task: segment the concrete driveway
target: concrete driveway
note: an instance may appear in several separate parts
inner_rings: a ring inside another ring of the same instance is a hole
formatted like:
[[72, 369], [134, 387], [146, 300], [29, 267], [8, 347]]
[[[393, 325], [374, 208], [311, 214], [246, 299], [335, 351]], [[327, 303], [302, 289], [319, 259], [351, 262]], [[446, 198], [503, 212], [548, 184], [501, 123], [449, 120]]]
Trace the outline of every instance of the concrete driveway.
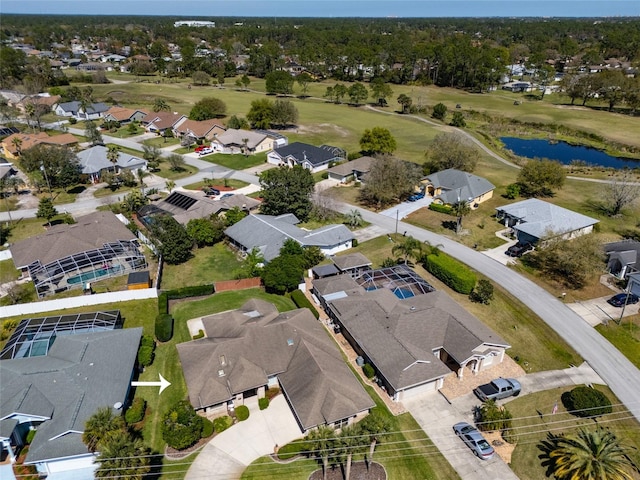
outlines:
[[393, 207], [380, 212], [380, 214], [393, 218], [403, 219], [410, 214], [424, 207], [428, 207], [432, 202], [434, 198], [425, 196], [425, 197], [414, 202], [406, 201]]
[[247, 466], [259, 457], [273, 453], [276, 445], [282, 446], [303, 436], [301, 431], [283, 395], [277, 395], [266, 410], [259, 410], [256, 397], [252, 398], [246, 403], [250, 411], [250, 416], [245, 422], [240, 422], [213, 438], [202, 450], [186, 474], [185, 479], [190, 480], [199, 480], [205, 478], [212, 480], [228, 480], [239, 479]]
[[619, 307], [614, 307], [607, 303], [607, 300], [613, 296], [616, 292], [612, 292], [611, 294], [606, 296], [573, 303], [568, 303], [567, 306], [572, 310], [579, 315], [588, 323], [592, 326], [596, 326], [600, 324], [606, 324], [610, 321], [619, 321], [622, 313], [624, 318], [639, 313], [639, 309], [638, 304], [634, 305], [627, 305], [623, 314], [623, 309]]

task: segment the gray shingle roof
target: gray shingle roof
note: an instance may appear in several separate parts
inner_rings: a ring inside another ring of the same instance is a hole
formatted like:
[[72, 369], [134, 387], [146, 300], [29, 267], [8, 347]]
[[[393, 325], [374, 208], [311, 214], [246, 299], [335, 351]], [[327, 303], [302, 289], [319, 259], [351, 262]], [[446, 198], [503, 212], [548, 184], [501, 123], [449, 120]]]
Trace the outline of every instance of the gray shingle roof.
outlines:
[[312, 231], [306, 231], [299, 228], [294, 224], [298, 222], [294, 215], [289, 214], [279, 217], [267, 215], [256, 214], [247, 216], [237, 223], [225, 230], [225, 234], [237, 243], [245, 247], [247, 251], [257, 248], [261, 251], [265, 260], [269, 261], [278, 256], [281, 248], [287, 239], [292, 239], [304, 246], [316, 246], [323, 248], [333, 246], [354, 238], [353, 234], [346, 226], [337, 224], [325, 226]]
[[355, 172], [363, 174], [369, 172], [374, 158], [368, 156], [365, 156], [346, 162], [337, 165], [328, 169], [328, 172], [331, 173], [342, 176], [347, 176], [351, 175]]
[[198, 409], [230, 400], [234, 394], [267, 384], [269, 377], [278, 377], [300, 423], [304, 429], [354, 415], [375, 405], [371, 400], [342, 359], [340, 352], [325, 330], [308, 309], [299, 309], [279, 314], [273, 305], [260, 300], [251, 300], [238, 310], [214, 315], [204, 318], [205, 338], [177, 345], [191, 403]]
[[561, 235], [581, 229], [598, 223], [598, 220], [538, 199], [528, 199], [508, 205], [496, 208], [497, 212], [508, 215], [513, 218], [518, 219], [521, 223], [513, 227], [514, 229], [525, 233], [537, 238], [541, 238], [549, 234], [556, 235]]
[[301, 164], [305, 161], [307, 161], [314, 167], [326, 164], [332, 161], [340, 161], [342, 158], [334, 154], [330, 149], [317, 147], [315, 146], [299, 142], [295, 142], [283, 147], [275, 149], [274, 151], [281, 159], [294, 158], [297, 164]]
[[[97, 145], [82, 151], [76, 154], [83, 174], [96, 174], [103, 170], [112, 170], [114, 165], [107, 157], [108, 147]], [[147, 162], [143, 159], [120, 151], [118, 155], [117, 166], [121, 169], [129, 169], [134, 170], [146, 168]]]
[[[74, 116], [80, 110], [81, 106], [81, 101], [72, 101], [68, 102], [59, 103], [59, 107], [63, 110], [72, 113]], [[107, 111], [110, 107], [104, 103], [100, 102], [96, 102], [91, 104], [87, 107], [87, 113], [91, 114], [98, 113], [103, 113]]]
[[256, 148], [268, 136], [264, 133], [259, 133], [252, 131], [237, 129], [228, 129], [223, 133], [218, 135], [215, 141], [224, 146], [236, 146], [241, 147], [245, 145], [243, 139], [247, 139], [247, 147], [252, 150]]
[[604, 245], [604, 250], [606, 254], [610, 255], [610, 258], [617, 258], [621, 263], [621, 264], [634, 266], [639, 263], [640, 257], [640, 242], [629, 239], [618, 242], [612, 242]]
[[87, 449], [80, 438], [86, 421], [100, 407], [111, 407], [118, 402], [125, 402], [130, 385], [131, 373], [135, 363], [138, 347], [142, 333], [142, 328], [129, 329], [95, 333], [58, 336], [46, 356], [6, 360], [0, 361], [0, 372], [2, 379], [2, 400], [0, 404], [0, 417], [8, 417], [17, 414], [52, 417], [39, 426], [27, 457], [27, 462], [34, 463], [51, 459], [87, 454]]
[[365, 256], [361, 252], [357, 252], [344, 255], [337, 255], [332, 258], [333, 263], [342, 271], [349, 269], [372, 265], [372, 262]]
[[465, 200], [478, 197], [495, 189], [495, 186], [485, 179], [467, 172], [454, 169], [447, 169], [442, 171], [430, 174], [423, 180], [428, 180], [437, 188], [442, 188], [442, 193], [436, 197], [439, 198], [446, 204], [451, 204], [455, 203], [459, 200]]

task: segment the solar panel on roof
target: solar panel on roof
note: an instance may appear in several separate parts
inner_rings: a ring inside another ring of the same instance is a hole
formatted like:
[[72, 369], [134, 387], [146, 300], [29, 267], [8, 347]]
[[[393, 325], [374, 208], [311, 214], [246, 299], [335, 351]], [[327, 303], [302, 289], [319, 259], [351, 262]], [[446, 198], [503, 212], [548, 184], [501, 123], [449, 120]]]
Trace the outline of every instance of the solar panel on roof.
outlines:
[[197, 200], [193, 198], [183, 194], [179, 192], [174, 192], [165, 199], [165, 202], [182, 209], [187, 210], [196, 203]]

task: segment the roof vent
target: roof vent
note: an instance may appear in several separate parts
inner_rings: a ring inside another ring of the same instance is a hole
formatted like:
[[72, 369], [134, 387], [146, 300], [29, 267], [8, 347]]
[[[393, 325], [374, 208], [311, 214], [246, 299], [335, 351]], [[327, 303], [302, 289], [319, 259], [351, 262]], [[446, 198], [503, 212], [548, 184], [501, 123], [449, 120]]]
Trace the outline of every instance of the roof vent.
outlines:
[[417, 309], [416, 308], [415, 306], [411, 306], [410, 309], [411, 310], [413, 311]]
[[219, 369], [221, 370], [218, 370], [218, 376], [220, 377], [224, 377], [225, 375], [225, 373], [223, 369]]

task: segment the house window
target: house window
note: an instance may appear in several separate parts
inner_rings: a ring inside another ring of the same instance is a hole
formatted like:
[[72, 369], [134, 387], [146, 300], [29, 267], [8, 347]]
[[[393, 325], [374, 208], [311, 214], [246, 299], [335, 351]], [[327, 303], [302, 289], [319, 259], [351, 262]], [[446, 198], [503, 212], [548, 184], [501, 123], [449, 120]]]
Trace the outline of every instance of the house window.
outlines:
[[340, 429], [347, 426], [349, 422], [349, 418], [345, 418], [334, 423], [334, 427], [337, 429]]

